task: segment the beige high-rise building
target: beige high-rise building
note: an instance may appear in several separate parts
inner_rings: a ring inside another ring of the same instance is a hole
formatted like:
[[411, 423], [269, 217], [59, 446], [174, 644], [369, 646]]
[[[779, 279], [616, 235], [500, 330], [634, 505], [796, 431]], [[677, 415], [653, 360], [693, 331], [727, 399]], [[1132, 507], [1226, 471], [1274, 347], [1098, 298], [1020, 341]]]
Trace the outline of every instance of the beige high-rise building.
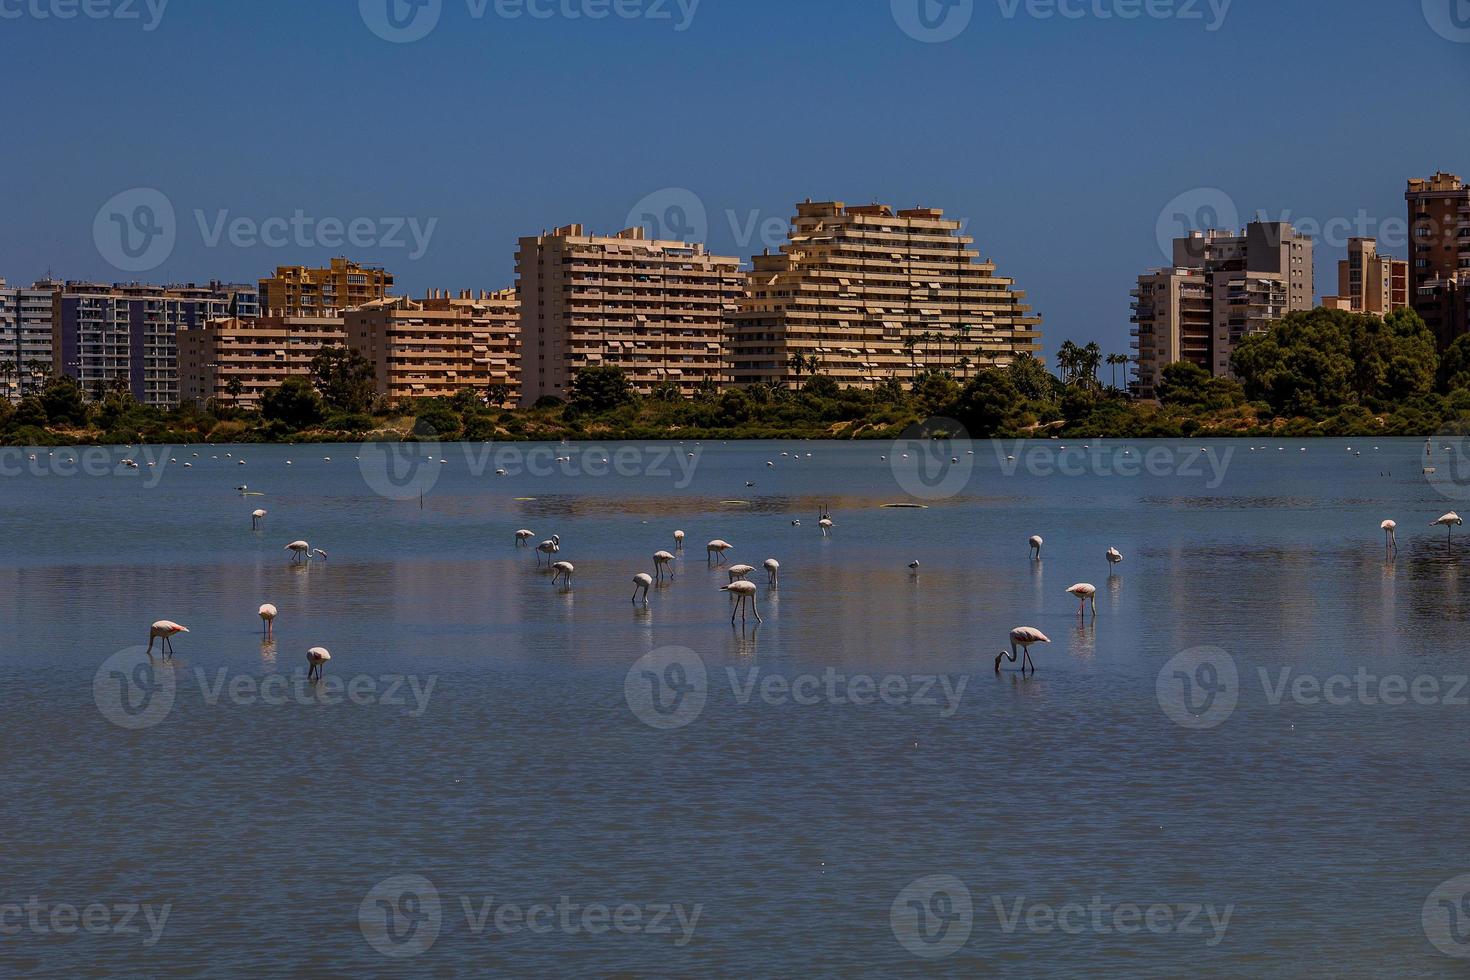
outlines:
[[1164, 365], [1182, 361], [1194, 364], [1208, 371], [1212, 367], [1211, 340], [1213, 325], [1212, 293], [1202, 269], [1171, 268], [1157, 270], [1141, 275], [1132, 294], [1133, 345], [1136, 350], [1137, 370], [1136, 393], [1141, 397], [1154, 399]]
[[[347, 341], [342, 318], [333, 316], [267, 316], [256, 319], [224, 318], [178, 329], [177, 337], [180, 399], [205, 407], [212, 398], [232, 407], [259, 409], [264, 392], [281, 384], [288, 377], [309, 375], [311, 362], [323, 347], [344, 347]], [[238, 391], [232, 391], [235, 381], [239, 382]]]
[[1217, 230], [1195, 232], [1174, 241], [1174, 264], [1170, 269], [1152, 271], [1139, 277], [1133, 306], [1136, 329], [1137, 368], [1136, 393], [1152, 398], [1163, 366], [1181, 360], [1193, 363], [1220, 377], [1231, 376], [1230, 359], [1237, 344], [1247, 336], [1263, 332], [1290, 312], [1312, 310], [1314, 297], [1313, 242], [1286, 223], [1253, 222], [1240, 234]]
[[1039, 352], [1040, 322], [1011, 278], [996, 276], [996, 264], [971, 249], [974, 239], [961, 233], [962, 222], [944, 218], [940, 209], [920, 208], [896, 211], [886, 205], [847, 206], [842, 202], [799, 203], [788, 239], [778, 254], [755, 256], [749, 288], [735, 316], [730, 339], [731, 375], [736, 384], [797, 382], [814, 369], [844, 386], [870, 388], [890, 378], [906, 378], [931, 368], [964, 376], [986, 367], [1007, 365], [1017, 356]]
[[303, 266], [278, 266], [274, 276], [260, 279], [260, 307], [266, 315], [304, 316], [332, 315], [342, 310], [385, 298], [395, 282], [393, 275], [380, 267], [364, 266], [345, 258], [332, 258], [328, 268], [311, 268]]
[[342, 313], [348, 342], [374, 364], [378, 394], [396, 405], [416, 398], [449, 397], [469, 388], [483, 395], [491, 385], [507, 385], [514, 401], [520, 383], [517, 331], [518, 305], [513, 290], [493, 293], [461, 293], [452, 298], [444, 291], [433, 292], [421, 302], [398, 296], [374, 301]]
[[545, 396], [567, 399], [577, 372], [588, 365], [620, 367], [636, 390], [645, 395], [667, 382], [687, 397], [707, 381], [717, 384], [727, 379], [723, 348], [727, 318], [746, 285], [737, 258], [711, 255], [702, 244], [648, 239], [640, 226], [609, 236], [589, 235], [581, 224], [571, 224], [542, 235], [521, 238], [517, 255], [518, 293], [521, 299], [522, 401], [528, 405]]
[[1376, 239], [1355, 237], [1349, 240], [1348, 258], [1338, 262], [1338, 295], [1323, 298], [1323, 307], [1382, 316], [1409, 305], [1409, 265], [1407, 261], [1377, 254]]
[[1435, 335], [1441, 347], [1446, 347], [1462, 334], [1470, 331], [1470, 302], [1466, 298], [1470, 291], [1470, 186], [1454, 173], [1438, 172], [1428, 179], [1409, 179], [1406, 194], [1410, 227], [1410, 302]]

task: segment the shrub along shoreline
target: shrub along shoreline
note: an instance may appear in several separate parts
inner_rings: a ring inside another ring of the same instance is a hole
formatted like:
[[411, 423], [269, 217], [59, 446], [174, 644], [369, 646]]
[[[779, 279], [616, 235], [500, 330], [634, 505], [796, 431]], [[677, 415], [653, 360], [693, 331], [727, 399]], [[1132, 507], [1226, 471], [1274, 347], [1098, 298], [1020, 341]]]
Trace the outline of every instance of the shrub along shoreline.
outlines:
[[1011, 438], [1388, 437], [1470, 431], [1470, 335], [1437, 354], [1431, 333], [1411, 310], [1383, 318], [1322, 309], [1290, 315], [1266, 333], [1243, 340], [1232, 363], [1239, 380], [1216, 377], [1183, 362], [1163, 368], [1158, 403], [1134, 400], [1096, 378], [1102, 355], [1095, 345], [1063, 344], [1058, 356], [1060, 379], [1035, 358], [963, 375], [933, 370], [887, 381], [873, 390], [844, 389], [819, 371], [796, 387], [762, 384], [721, 390], [711, 386], [686, 399], [671, 385], [640, 398], [617, 367], [588, 368], [578, 374], [567, 402], [547, 398], [525, 410], [499, 407], [510, 394], [501, 386], [393, 407], [375, 402], [372, 367], [354, 352], [330, 348], [313, 361], [312, 372], [268, 391], [258, 412], [242, 410], [221, 399], [166, 411], [138, 404], [124, 387], [98, 388], [85, 394], [70, 377], [46, 377], [14, 407], [0, 402], [0, 442], [13, 446], [158, 443], [301, 443], [434, 440], [448, 441], [844, 439], [886, 440], [915, 435]]

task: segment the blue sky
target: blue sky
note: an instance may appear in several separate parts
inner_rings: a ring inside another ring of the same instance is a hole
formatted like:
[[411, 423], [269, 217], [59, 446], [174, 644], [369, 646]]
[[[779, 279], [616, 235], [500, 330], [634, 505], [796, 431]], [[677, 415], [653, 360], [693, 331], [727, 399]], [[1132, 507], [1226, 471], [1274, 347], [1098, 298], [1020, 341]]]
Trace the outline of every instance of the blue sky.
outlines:
[[[1127, 350], [1129, 290], [1138, 271], [1164, 263], [1158, 242], [1178, 213], [1302, 218], [1319, 230], [1317, 292], [1331, 291], [1347, 234], [1376, 234], [1403, 256], [1404, 179], [1445, 168], [1470, 177], [1470, 0], [1057, 0], [927, 0], [932, 44], [911, 0], [432, 0], [421, 10], [399, 6], [400, 24], [427, 35], [406, 43], [386, 18], [388, 0], [168, 0], [102, 0], [0, 0], [0, 83], [8, 109], [0, 171], [0, 274], [16, 284], [45, 274], [109, 280], [254, 280], [278, 264], [314, 263], [342, 253], [391, 267], [404, 291], [512, 285], [516, 238], [566, 222], [612, 232], [647, 211], [679, 230], [705, 230], [714, 250], [747, 258], [764, 247], [763, 224], [784, 222], [802, 198], [937, 206], [967, 221], [981, 251], [1021, 284], [1042, 316], [1048, 352], [1065, 338]], [[173, 211], [172, 234], [134, 260], [118, 254], [116, 221], [160, 229], [160, 198]]]

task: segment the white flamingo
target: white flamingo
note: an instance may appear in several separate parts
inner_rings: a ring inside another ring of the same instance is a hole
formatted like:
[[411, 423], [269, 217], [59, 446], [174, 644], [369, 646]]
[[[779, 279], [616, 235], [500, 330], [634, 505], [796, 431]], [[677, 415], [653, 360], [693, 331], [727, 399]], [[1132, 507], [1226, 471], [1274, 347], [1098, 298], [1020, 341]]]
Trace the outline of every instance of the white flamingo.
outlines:
[[682, 530], [675, 530], [673, 535], [676, 546], [676, 550], [683, 550], [685, 536], [685, 532]]
[[1023, 675], [1028, 663], [1034, 673], [1035, 667], [1029, 655], [1030, 645], [1037, 643], [1051, 643], [1050, 639], [1041, 631], [1033, 627], [1016, 627], [1009, 632], [1010, 652], [1003, 651], [995, 658], [995, 672], [999, 673], [1001, 660], [1007, 658], [1014, 664], [1018, 657], [1017, 646], [1021, 647], [1022, 669]]
[[257, 509], [252, 512], [252, 529], [259, 529], [261, 523], [268, 513], [265, 509]]
[[775, 558], [769, 558], [762, 563], [768, 574], [768, 584], [772, 586], [779, 586], [779, 574], [780, 564]]
[[1083, 615], [1086, 605], [1091, 602], [1093, 615], [1096, 616], [1096, 587], [1089, 583], [1077, 583], [1065, 590], [1079, 600], [1078, 615]]
[[648, 593], [649, 589], [653, 583], [653, 577], [645, 573], [638, 573], [632, 578], [635, 583], [635, 589], [632, 598], [632, 602], [636, 603], [638, 599], [639, 591], [642, 590], [644, 606], [648, 605]]
[[313, 647], [307, 652], [308, 672], [308, 680], [321, 678], [324, 674], [325, 666], [331, 659], [331, 653], [323, 647]]
[[1043, 538], [1037, 534], [1030, 537], [1029, 542], [1032, 559], [1039, 559], [1041, 556], [1041, 552], [1043, 544]]
[[758, 623], [764, 622], [755, 605], [755, 600], [757, 589], [755, 584], [745, 580], [739, 580], [722, 587], [720, 591], [726, 591], [736, 597], [735, 607], [732, 611], [731, 621], [733, 626], [736, 613], [740, 614], [743, 624], [745, 621], [745, 607], [747, 602]]
[[1107, 560], [1110, 566], [1110, 574], [1112, 574], [1111, 569], [1123, 561], [1123, 557], [1119, 551], [1115, 548], [1109, 547], [1106, 554]]
[[731, 566], [727, 569], [731, 583], [740, 579], [745, 579], [755, 570], [754, 567], [746, 564], [738, 564]]
[[1459, 526], [1463, 524], [1463, 520], [1457, 513], [1452, 511], [1445, 514], [1436, 520], [1431, 522], [1430, 526], [1445, 526], [1447, 529], [1447, 542], [1452, 538], [1452, 531], [1454, 526]]
[[553, 534], [550, 539], [545, 540], [539, 543], [536, 547], [538, 553], [537, 560], [539, 564], [541, 554], [546, 555], [549, 563], [551, 555], [560, 551], [558, 535]]
[[515, 539], [517, 547], [524, 546], [526, 542], [534, 536], [534, 532], [526, 529], [522, 529], [515, 532]]
[[721, 539], [716, 539], [707, 543], [707, 560], [713, 560], [716, 553], [722, 562], [725, 558], [725, 552], [733, 548], [733, 545]]
[[824, 536], [828, 536], [830, 534], [830, 530], [835, 526], [833, 521], [829, 518], [823, 517], [818, 522]]
[[554, 572], [552, 582], [555, 585], [560, 578], [564, 577], [566, 588], [570, 589], [572, 576], [574, 569], [574, 565], [566, 561], [557, 561], [552, 566]]
[[285, 550], [292, 552], [292, 560], [293, 564], [298, 564], [310, 560], [311, 551], [309, 543], [304, 540], [296, 540], [285, 546]]
[[653, 559], [655, 563], [655, 572], [657, 580], [662, 581], [664, 572], [667, 568], [670, 580], [673, 576], [673, 570], [672, 563], [676, 557], [668, 551], [660, 550], [654, 554]]
[[266, 603], [259, 606], [258, 614], [262, 620], [264, 633], [268, 639], [273, 635], [273, 622], [278, 614], [277, 607], [271, 603]]
[[1386, 520], [1381, 523], [1380, 527], [1385, 533], [1385, 542], [1386, 552], [1391, 553], [1396, 550], [1396, 522], [1393, 520]]
[[150, 628], [150, 640], [147, 652], [150, 657], [155, 640], [161, 640], [161, 653], [167, 658], [172, 658], [173, 652], [171, 638], [177, 634], [189, 632], [188, 628], [169, 620], [160, 620], [153, 623]]

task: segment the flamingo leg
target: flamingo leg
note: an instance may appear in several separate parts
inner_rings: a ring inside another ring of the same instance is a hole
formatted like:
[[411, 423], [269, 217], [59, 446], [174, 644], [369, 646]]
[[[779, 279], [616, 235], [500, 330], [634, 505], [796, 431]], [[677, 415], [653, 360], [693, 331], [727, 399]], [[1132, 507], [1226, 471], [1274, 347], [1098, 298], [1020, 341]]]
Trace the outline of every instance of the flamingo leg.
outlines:
[[759, 613], [755, 603], [754, 597], [751, 597], [750, 602], [751, 610], [759, 624], [763, 623], [763, 620]]
[[1092, 611], [1094, 618], [1097, 612], [1096, 607], [1096, 603], [1095, 594], [1090, 598]]

